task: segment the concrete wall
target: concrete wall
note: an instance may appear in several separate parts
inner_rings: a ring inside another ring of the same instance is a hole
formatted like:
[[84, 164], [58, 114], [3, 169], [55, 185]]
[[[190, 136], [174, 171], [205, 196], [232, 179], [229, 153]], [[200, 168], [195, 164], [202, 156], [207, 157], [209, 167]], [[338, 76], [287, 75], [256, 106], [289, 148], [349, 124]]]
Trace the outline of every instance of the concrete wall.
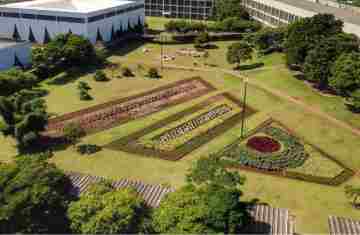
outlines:
[[31, 44], [29, 43], [20, 43], [15, 45], [3, 48], [0, 49], [0, 70], [8, 69], [15, 65], [15, 55], [19, 60], [22, 65], [29, 65], [31, 62]]
[[[279, 1], [271, 0], [243, 0], [243, 4], [249, 11], [251, 16], [255, 19], [261, 22], [274, 27], [279, 26], [290, 23], [297, 18], [310, 17], [314, 15], [318, 14], [318, 12], [312, 11], [307, 10], [284, 3]], [[355, 24], [344, 21], [344, 30], [345, 32], [354, 34], [360, 37], [360, 25], [355, 25]], [[258, 3], [277, 10], [265, 9], [258, 6], [254, 6], [254, 4], [250, 4], [249, 5], [250, 1]]]
[[[88, 22], [89, 18], [97, 15], [106, 14], [122, 8], [127, 8], [133, 6], [139, 6], [144, 1], [139, 1], [128, 4], [118, 7], [90, 13], [79, 13], [37, 10], [23, 9], [8, 9], [4, 7], [0, 8], [1, 13], [7, 12], [19, 14], [19, 17], [9, 17], [4, 15], [0, 15], [0, 34], [6, 35], [8, 37], [13, 37], [15, 27], [16, 27], [21, 40], [30, 40], [30, 28], [37, 43], [44, 43], [46, 29], [51, 39], [52, 38], [61, 33], [67, 33], [70, 31], [75, 34], [84, 36], [89, 39], [92, 43], [96, 43], [97, 31], [99, 30], [104, 41], [110, 41], [112, 26], [114, 26], [114, 31], [118, 30], [121, 23], [123, 30], [127, 30], [128, 22], [133, 26], [137, 25], [140, 19], [143, 24], [145, 20], [145, 12], [144, 8], [137, 9], [108, 17], [102, 17], [102, 18], [92, 22]], [[23, 15], [21, 14], [29, 14], [55, 17], [55, 20], [32, 19], [20, 17]], [[71, 17], [84, 21], [82, 22], [69, 22], [61, 20], [61, 17]]]

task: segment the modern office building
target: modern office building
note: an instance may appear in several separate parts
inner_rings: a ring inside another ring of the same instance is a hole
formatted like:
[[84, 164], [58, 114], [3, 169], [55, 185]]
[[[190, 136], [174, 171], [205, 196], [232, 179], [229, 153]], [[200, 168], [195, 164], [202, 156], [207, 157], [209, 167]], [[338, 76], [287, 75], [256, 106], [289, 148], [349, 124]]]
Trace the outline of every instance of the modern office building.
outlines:
[[71, 32], [75, 34], [82, 35], [94, 43], [100, 38], [105, 41], [110, 41], [112, 33], [118, 30], [126, 31], [130, 27], [144, 23], [145, 9], [143, 1], [111, 0], [37, 0], [32, 1], [1, 5], [0, 8], [0, 34], [4, 34], [17, 39], [33, 41], [44, 43], [59, 34]]
[[0, 70], [3, 70], [8, 69], [13, 66], [25, 66], [29, 64], [30, 64], [31, 58], [31, 43], [29, 42], [18, 42], [13, 40], [0, 38]]
[[268, 25], [273, 26], [279, 26], [288, 24], [300, 18], [306, 17], [310, 17], [316, 14], [321, 13], [326, 13], [333, 14], [335, 17], [344, 21], [344, 31], [348, 33], [352, 33], [360, 37], [360, 13], [350, 10], [346, 8], [340, 8], [332, 6], [314, 2], [306, 0], [242, 0], [242, 4], [246, 7], [252, 17], [257, 20]]
[[215, 0], [145, 0], [145, 12], [147, 16], [164, 16], [174, 18], [181, 18], [192, 19], [205, 20], [211, 17], [213, 10]]

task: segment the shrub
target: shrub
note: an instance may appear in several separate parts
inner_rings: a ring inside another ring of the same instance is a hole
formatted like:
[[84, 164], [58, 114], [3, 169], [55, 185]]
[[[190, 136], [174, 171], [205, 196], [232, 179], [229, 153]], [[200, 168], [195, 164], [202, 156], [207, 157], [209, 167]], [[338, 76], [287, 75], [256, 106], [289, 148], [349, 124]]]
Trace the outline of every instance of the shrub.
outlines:
[[203, 48], [207, 45], [206, 44], [210, 42], [210, 37], [208, 33], [207, 32], [203, 32], [201, 33], [195, 38], [195, 42], [193, 43], [195, 43], [194, 47], [197, 48]]
[[91, 88], [88, 84], [87, 82], [81, 81], [78, 83], [78, 89], [80, 90], [84, 89], [82, 90], [91, 90]]
[[92, 98], [90, 94], [89, 94], [87, 90], [83, 89], [80, 89], [79, 96], [80, 96], [80, 100], [84, 100], [82, 101], [88, 100], [92, 100]]
[[126, 67], [122, 67], [122, 75], [125, 77], [133, 77], [134, 75], [130, 68], [125, 66]]
[[75, 143], [79, 141], [79, 139], [85, 135], [85, 131], [79, 124], [75, 123], [69, 123], [65, 125], [63, 132], [63, 136], [65, 139], [67, 141], [73, 144], [77, 144]]
[[153, 67], [149, 69], [148, 73], [148, 77], [151, 78], [160, 78], [160, 74], [158, 72], [157, 68]]
[[94, 79], [96, 81], [107, 81], [109, 80], [104, 72], [100, 70], [98, 70], [95, 72]]
[[99, 146], [91, 144], [84, 144], [82, 145], [78, 145], [76, 149], [79, 154], [84, 155], [86, 154], [87, 155], [93, 154], [101, 150], [102, 148]]

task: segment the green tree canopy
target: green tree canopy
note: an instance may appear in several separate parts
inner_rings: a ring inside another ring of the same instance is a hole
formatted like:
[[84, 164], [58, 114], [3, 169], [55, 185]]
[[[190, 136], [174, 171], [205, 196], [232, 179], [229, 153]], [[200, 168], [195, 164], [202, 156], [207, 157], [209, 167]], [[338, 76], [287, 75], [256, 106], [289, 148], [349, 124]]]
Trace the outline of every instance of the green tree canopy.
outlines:
[[128, 189], [114, 190], [109, 183], [103, 182], [91, 187], [88, 192], [82, 195], [79, 200], [70, 204], [68, 211], [68, 216], [70, 220], [72, 231], [76, 233], [93, 234], [114, 234], [135, 233], [140, 231], [144, 213], [143, 201], [134, 190], [127, 188]]
[[286, 28], [263, 28], [262, 30], [258, 31], [255, 35], [254, 39], [254, 43], [258, 50], [263, 51], [270, 49], [278, 49], [282, 47], [285, 39]]
[[305, 59], [304, 70], [305, 75], [308, 80], [314, 81], [318, 83], [320, 89], [324, 89], [328, 87], [328, 81], [331, 76], [331, 68], [335, 60], [343, 53], [345, 53], [358, 50], [359, 46], [356, 41], [353, 41], [353, 38], [343, 34], [339, 34], [325, 39], [323, 39], [310, 51]]
[[330, 86], [334, 89], [340, 94], [347, 95], [356, 89], [360, 87], [360, 52], [353, 52], [351, 53], [344, 53], [337, 59], [332, 68], [332, 75], [329, 80]]
[[68, 232], [67, 227], [66, 214], [67, 204], [69, 199], [67, 190], [69, 185], [69, 182], [65, 175], [53, 165], [41, 160], [31, 158], [21, 157], [14, 163], [4, 165], [0, 165], [0, 233], [64, 233]]
[[236, 63], [238, 65], [242, 62], [249, 60], [252, 58], [253, 49], [251, 46], [251, 45], [244, 41], [240, 41], [242, 42], [237, 42], [232, 44], [228, 47], [227, 54], [227, 60], [230, 64], [234, 64]]
[[77, 123], [69, 123], [64, 126], [63, 135], [63, 136], [69, 143], [76, 144], [79, 140], [79, 139], [85, 135], [85, 130]]
[[187, 233], [199, 234], [210, 233], [237, 233], [244, 223], [245, 225], [248, 218], [246, 210], [239, 200], [240, 194], [239, 190], [222, 187], [217, 185], [205, 185], [198, 188], [192, 185], [188, 185], [174, 192], [169, 194], [162, 201], [159, 207], [154, 211], [153, 218], [153, 227], [156, 232], [163, 233], [174, 233], [178, 234]]
[[251, 19], [249, 14], [243, 6], [241, 6], [241, 0], [216, 0], [215, 3], [214, 12], [213, 14], [215, 19], [219, 21], [223, 20], [229, 17], [236, 17], [247, 20]]
[[287, 64], [290, 65], [294, 64], [299, 65], [303, 65], [306, 57], [310, 50], [312, 50], [322, 39], [330, 37], [338, 34], [342, 32], [343, 24], [342, 20], [337, 20], [333, 15], [329, 14], [318, 14], [312, 17], [300, 19], [289, 25], [288, 29], [285, 43]]
[[245, 179], [236, 172], [228, 171], [218, 158], [212, 157], [198, 159], [187, 176], [188, 185], [174, 192], [169, 194], [162, 201], [159, 208], [155, 209], [153, 217], [153, 227], [156, 232], [163, 233], [238, 233], [242, 227], [248, 220], [248, 214], [244, 204], [240, 200], [241, 192], [239, 186], [243, 184]]
[[205, 157], [198, 159], [194, 164], [187, 175], [187, 182], [191, 184], [200, 185], [204, 185], [213, 184], [231, 188], [237, 187], [245, 182], [245, 178], [240, 176], [238, 172], [232, 172], [227, 170], [221, 160], [215, 157], [211, 156], [209, 157]]

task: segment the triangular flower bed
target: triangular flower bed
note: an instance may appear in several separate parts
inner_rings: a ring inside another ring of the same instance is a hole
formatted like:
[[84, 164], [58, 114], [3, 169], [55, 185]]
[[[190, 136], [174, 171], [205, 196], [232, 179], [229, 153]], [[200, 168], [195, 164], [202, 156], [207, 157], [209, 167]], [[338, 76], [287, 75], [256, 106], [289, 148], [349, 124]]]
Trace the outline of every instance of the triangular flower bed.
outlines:
[[254, 171], [258, 172], [286, 177], [306, 181], [330, 185], [339, 185], [349, 179], [354, 173], [353, 171], [319, 148], [307, 142], [296, 136], [294, 132], [277, 120], [269, 119], [252, 131], [245, 137], [234, 142], [215, 155], [223, 161], [228, 167]]

